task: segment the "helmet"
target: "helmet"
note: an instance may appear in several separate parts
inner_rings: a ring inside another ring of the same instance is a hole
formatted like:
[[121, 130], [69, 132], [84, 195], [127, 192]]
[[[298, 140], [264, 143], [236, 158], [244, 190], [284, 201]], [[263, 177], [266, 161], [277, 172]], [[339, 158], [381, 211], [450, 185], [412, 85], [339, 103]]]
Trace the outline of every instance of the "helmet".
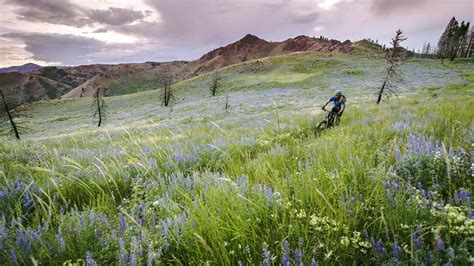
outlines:
[[341, 96], [342, 94], [343, 93], [339, 90], [337, 90], [335, 94], [335, 96]]

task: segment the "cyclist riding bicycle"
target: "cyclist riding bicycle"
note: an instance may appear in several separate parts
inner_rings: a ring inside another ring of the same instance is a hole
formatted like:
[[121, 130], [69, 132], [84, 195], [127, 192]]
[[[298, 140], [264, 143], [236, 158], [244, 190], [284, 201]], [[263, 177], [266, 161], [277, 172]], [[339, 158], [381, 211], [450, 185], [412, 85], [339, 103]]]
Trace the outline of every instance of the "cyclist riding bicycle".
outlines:
[[345, 109], [345, 106], [346, 98], [342, 93], [340, 90], [337, 90], [334, 96], [333, 96], [325, 102], [324, 106], [323, 104], [322, 110], [325, 110], [325, 108], [330, 102], [334, 102], [333, 109], [330, 111], [336, 114], [340, 117], [341, 117]]

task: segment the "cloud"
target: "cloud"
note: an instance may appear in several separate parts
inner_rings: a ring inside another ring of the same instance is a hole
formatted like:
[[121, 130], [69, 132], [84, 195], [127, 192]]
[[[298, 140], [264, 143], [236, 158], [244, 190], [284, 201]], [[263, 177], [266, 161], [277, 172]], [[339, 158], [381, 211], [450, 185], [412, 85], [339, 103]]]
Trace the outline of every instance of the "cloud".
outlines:
[[427, 2], [427, 0], [415, 0], [417, 1], [409, 0], [374, 0], [371, 5], [371, 8], [373, 12], [380, 15], [384, 14], [388, 14], [399, 11], [409, 11], [410, 9], [419, 8], [420, 6], [424, 6]]
[[[198, 2], [189, 0], [176, 1], [168, 0], [147, 0], [146, 4], [158, 14], [160, 18], [159, 22], [140, 21], [136, 23], [119, 27], [108, 27], [109, 29], [126, 34], [136, 35], [143, 38], [159, 40], [163, 45], [173, 46], [177, 58], [193, 59], [198, 57], [209, 50], [239, 39], [248, 33], [270, 40], [279, 40], [301, 34], [314, 34], [315, 21], [319, 18], [318, 8], [314, 4], [314, 0], [263, 0], [259, 1], [241, 0], [229, 0], [225, 1], [203, 0]], [[179, 57], [179, 54], [192, 55], [189, 57]]]
[[78, 5], [68, 0], [63, 0], [59, 1], [53, 0], [6, 0], [6, 3], [17, 7], [14, 12], [16, 13], [18, 19], [33, 22], [39, 22], [80, 27], [97, 24], [119, 26], [135, 22], [141, 19], [145, 18], [145, 14], [141, 11], [131, 9], [115, 7], [110, 7], [107, 9], [89, 9]]
[[89, 15], [89, 19], [93, 22], [103, 24], [118, 26], [131, 23], [144, 18], [144, 14], [140, 11], [121, 8], [110, 7], [108, 10], [104, 10], [96, 9], [88, 11]]
[[88, 19], [83, 16], [83, 9], [67, 0], [58, 1], [52, 0], [7, 0], [5, 3], [19, 7], [14, 11], [18, 15], [18, 19], [33, 22], [44, 22], [64, 25], [81, 27], [87, 24]]
[[104, 28], [100, 28], [98, 29], [93, 31], [93, 33], [104, 33], [108, 32], [108, 30]]
[[[452, 15], [461, 20], [474, 21], [474, 2], [467, 0], [446, 1], [442, 0], [264, 0], [137, 0], [133, 5], [126, 1], [62, 0], [0, 0], [8, 4], [6, 19], [2, 21], [0, 33], [11, 32], [6, 38], [15, 38], [25, 44], [25, 50], [37, 60], [61, 61], [65, 64], [82, 64], [90, 62], [99, 62], [104, 63], [153, 60], [158, 61], [181, 59], [189, 60], [197, 58], [210, 50], [237, 40], [249, 33], [268, 40], [278, 41], [299, 35], [322, 35], [329, 38], [343, 40], [347, 39], [356, 40], [364, 38], [376, 39], [387, 44], [397, 28], [401, 28], [409, 39], [403, 44], [412, 47], [421, 47], [425, 41], [436, 42]], [[136, 44], [116, 44], [125, 40]], [[52, 34], [57, 32], [73, 34], [69, 35]], [[25, 33], [29, 30], [43, 33]]]
[[59, 62], [64, 65], [72, 65], [96, 63], [102, 63], [137, 62], [141, 62], [145, 61], [150, 57], [151, 51], [158, 51], [156, 44], [150, 43], [141, 45], [117, 43], [109, 43], [100, 41], [95, 39], [71, 35], [55, 34], [25, 33], [8, 33], [0, 36], [4, 38], [20, 40], [24, 42], [26, 51], [33, 54], [32, 59], [39, 61]]

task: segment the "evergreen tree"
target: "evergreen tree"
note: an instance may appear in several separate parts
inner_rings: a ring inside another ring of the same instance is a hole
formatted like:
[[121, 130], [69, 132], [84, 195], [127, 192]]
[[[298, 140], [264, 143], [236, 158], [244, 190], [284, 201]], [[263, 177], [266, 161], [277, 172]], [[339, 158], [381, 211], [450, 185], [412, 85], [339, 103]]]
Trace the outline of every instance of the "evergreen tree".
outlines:
[[449, 41], [452, 36], [455, 29], [458, 25], [458, 23], [454, 16], [448, 24], [445, 30], [441, 36], [438, 43], [438, 54], [441, 58], [445, 58], [448, 56], [449, 52]]

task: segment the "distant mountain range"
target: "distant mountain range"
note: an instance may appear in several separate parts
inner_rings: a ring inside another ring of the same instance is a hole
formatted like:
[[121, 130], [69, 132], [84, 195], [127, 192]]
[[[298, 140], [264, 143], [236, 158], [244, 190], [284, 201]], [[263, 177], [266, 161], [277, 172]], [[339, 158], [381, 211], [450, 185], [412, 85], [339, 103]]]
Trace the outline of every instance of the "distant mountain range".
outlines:
[[21, 73], [29, 73], [34, 71], [39, 70], [43, 67], [41, 66], [36, 64], [30, 63], [25, 64], [20, 66], [14, 66], [2, 68], [0, 68], [0, 73], [10, 73], [14, 72]]
[[162, 86], [162, 81], [165, 76], [171, 76], [176, 82], [219, 69], [230, 65], [266, 57], [282, 55], [297, 52], [316, 51], [346, 53], [353, 53], [357, 51], [372, 52], [381, 52], [381, 47], [366, 40], [353, 43], [348, 40], [344, 42], [322, 38], [316, 38], [305, 36], [300, 36], [280, 42], [269, 42], [249, 34], [238, 41], [223, 47], [218, 48], [193, 61], [155, 62], [110, 65], [100, 64], [71, 67], [43, 67], [32, 64], [27, 64], [23, 66], [7, 68], [9, 73], [0, 73], [0, 89], [4, 90], [15, 104], [22, 104], [40, 100], [59, 98], [85, 97], [92, 96], [97, 87], [107, 88], [108, 95], [119, 95], [154, 89]]

